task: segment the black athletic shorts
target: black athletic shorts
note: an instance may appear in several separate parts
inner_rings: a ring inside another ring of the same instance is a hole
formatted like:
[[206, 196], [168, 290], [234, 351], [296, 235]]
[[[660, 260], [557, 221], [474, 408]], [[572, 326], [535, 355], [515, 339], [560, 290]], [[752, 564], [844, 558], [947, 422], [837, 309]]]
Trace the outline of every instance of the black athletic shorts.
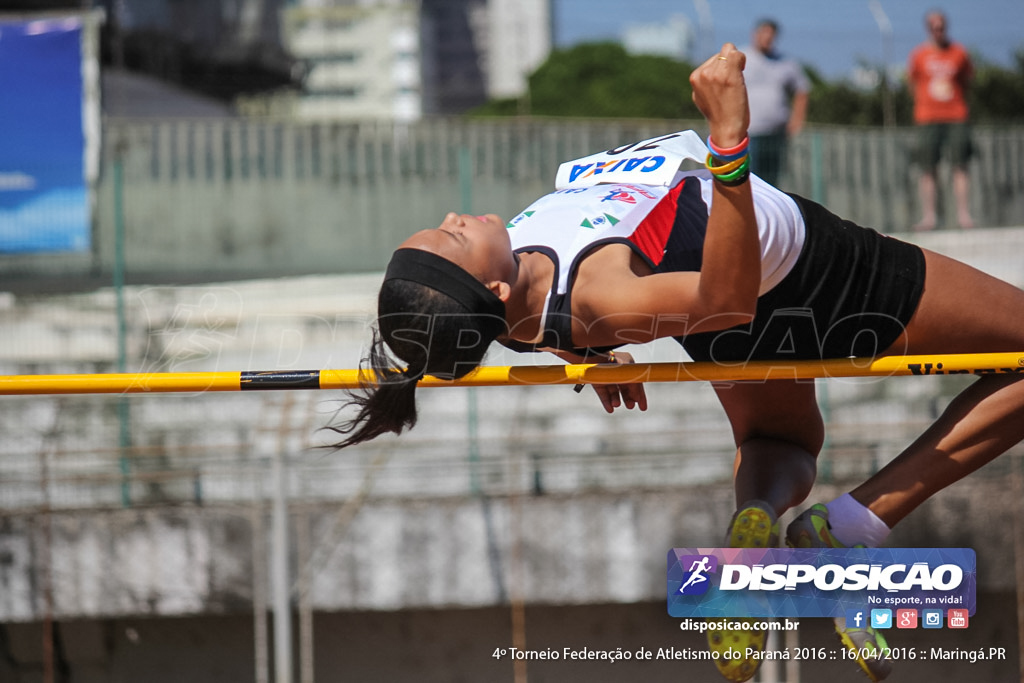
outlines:
[[747, 325], [677, 338], [694, 361], [795, 360], [875, 356], [888, 348], [900, 336], [916, 309], [924, 287], [925, 263], [922, 249], [839, 218], [820, 205], [792, 194], [805, 219], [806, 236], [802, 251], [791, 272], [777, 286], [759, 298], [755, 318]]
[[938, 123], [922, 124], [918, 126], [918, 146], [916, 152], [916, 159], [924, 170], [934, 172], [945, 150], [948, 160], [954, 168], [966, 168], [968, 163], [974, 152], [971, 136], [971, 125], [963, 121], [950, 123]]

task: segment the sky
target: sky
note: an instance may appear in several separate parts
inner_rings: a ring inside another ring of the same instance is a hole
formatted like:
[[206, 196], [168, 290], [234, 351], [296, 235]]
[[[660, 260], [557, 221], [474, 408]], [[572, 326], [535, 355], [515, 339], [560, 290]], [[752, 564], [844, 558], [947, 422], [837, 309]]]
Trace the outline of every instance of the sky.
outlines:
[[987, 61], [1006, 67], [1013, 66], [1013, 52], [1024, 47], [1024, 0], [877, 0], [891, 27], [890, 57], [885, 59], [885, 42], [868, 0], [552, 0], [554, 8], [555, 45], [561, 47], [597, 40], [617, 40], [625, 24], [660, 22], [675, 14], [684, 15], [697, 30], [701, 25], [697, 7], [704, 6], [709, 10], [710, 22], [705, 19], [703, 32], [698, 31], [697, 43], [705, 56], [728, 40], [742, 46], [748, 43], [754, 22], [761, 17], [773, 17], [782, 29], [775, 45], [781, 52], [817, 69], [828, 79], [847, 78], [860, 63], [904, 65], [912, 48], [926, 39], [923, 21], [926, 12], [935, 7], [944, 10], [948, 17], [950, 36]]

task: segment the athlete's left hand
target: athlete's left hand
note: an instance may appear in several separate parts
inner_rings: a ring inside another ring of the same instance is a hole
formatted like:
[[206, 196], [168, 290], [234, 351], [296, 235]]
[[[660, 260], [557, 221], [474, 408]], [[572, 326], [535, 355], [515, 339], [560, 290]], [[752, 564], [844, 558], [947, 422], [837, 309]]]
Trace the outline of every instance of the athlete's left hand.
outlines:
[[[592, 385], [607, 413], [612, 413], [617, 408], [624, 405], [628, 410], [638, 406], [641, 411], [647, 410], [647, 401], [644, 386], [642, 382], [621, 384], [596, 384]], [[635, 361], [630, 353], [616, 351], [608, 362], [616, 364], [630, 364]]]

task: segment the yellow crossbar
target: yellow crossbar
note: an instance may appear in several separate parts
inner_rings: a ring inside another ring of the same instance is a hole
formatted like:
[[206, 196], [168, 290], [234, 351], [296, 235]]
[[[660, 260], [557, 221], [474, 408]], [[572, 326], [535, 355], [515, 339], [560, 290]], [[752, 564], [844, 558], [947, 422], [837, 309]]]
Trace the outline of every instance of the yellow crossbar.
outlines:
[[[1024, 352], [1008, 353], [948, 354], [843, 359], [820, 361], [756, 361], [733, 364], [702, 362], [680, 362], [640, 363], [624, 365], [596, 364], [481, 367], [459, 380], [451, 381], [428, 377], [419, 382], [422, 387], [585, 384], [606, 384], [640, 382], [719, 381], [762, 381], [774, 379], [796, 379], [968, 374], [975, 375], [1024, 373]], [[374, 377], [356, 370], [328, 370], [303, 371], [262, 371], [0, 376], [0, 395], [163, 393], [182, 392], [318, 389], [354, 389]]]

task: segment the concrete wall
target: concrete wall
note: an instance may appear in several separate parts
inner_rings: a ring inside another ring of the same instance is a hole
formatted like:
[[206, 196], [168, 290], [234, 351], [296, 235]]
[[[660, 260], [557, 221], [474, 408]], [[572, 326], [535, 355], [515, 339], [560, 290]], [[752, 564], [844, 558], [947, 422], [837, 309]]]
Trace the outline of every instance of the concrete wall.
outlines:
[[[409, 500], [368, 500], [354, 511], [335, 505], [293, 505], [291, 523], [293, 577], [308, 581], [310, 605], [318, 611], [472, 608], [501, 605], [516, 597], [530, 604], [585, 604], [646, 602], [664, 598], [665, 556], [672, 547], [719, 546], [733, 508], [729, 484], [697, 488], [613, 493]], [[267, 561], [253, 536], [266, 533], [261, 510], [185, 507], [130, 510], [9, 515], [0, 518], [0, 623], [41, 621], [48, 609], [58, 619], [224, 614], [249, 609], [259, 586], [252, 568]], [[901, 525], [890, 542], [893, 547], [974, 547], [978, 553], [979, 591], [1011, 591], [1015, 588], [1013, 527], [1000, 521], [1020, 512], [1005, 470], [994, 469], [943, 492]], [[811, 500], [828, 499], [842, 489], [820, 486]], [[309, 538], [305, 547], [296, 539]]]
[[[544, 496], [482, 500], [372, 501], [361, 508], [349, 526], [336, 527], [337, 506], [293, 507], [291, 529], [309, 525], [309, 547], [292, 552], [293, 577], [312, 566], [312, 659], [316, 680], [511, 681], [512, 659], [492, 656], [496, 649], [524, 644], [531, 649], [705, 649], [702, 636], [679, 630], [679, 621], [666, 615], [664, 589], [665, 555], [672, 546], [718, 545], [732, 507], [729, 487], [722, 486], [617, 495]], [[41, 670], [46, 576], [52, 577], [58, 664], [78, 681], [236, 681], [256, 679], [258, 622], [252, 616], [254, 518], [241, 508], [162, 509], [54, 514], [48, 526], [40, 516], [9, 516], [0, 520], [0, 680], [13, 683], [37, 682]], [[896, 662], [903, 680], [1013, 679], [1017, 663], [1013, 528], [1006, 518], [1021, 512], [1008, 478], [980, 476], [947, 490], [918, 510], [893, 535], [892, 546], [975, 547], [978, 553], [979, 607], [968, 632], [898, 631], [889, 640], [897, 647], [964, 649], [1006, 647], [1006, 659], [979, 662]], [[680, 674], [716, 681], [710, 662], [656, 660], [648, 663], [529, 662], [530, 681], [677, 680]], [[801, 661], [800, 680], [860, 681], [862, 675], [849, 661]], [[801, 646], [837, 648], [828, 620], [804, 620], [792, 640], [775, 642], [769, 649]], [[526, 604], [522, 630], [514, 630], [510, 604]], [[814, 500], [835, 495], [836, 488], [818, 487]]]

